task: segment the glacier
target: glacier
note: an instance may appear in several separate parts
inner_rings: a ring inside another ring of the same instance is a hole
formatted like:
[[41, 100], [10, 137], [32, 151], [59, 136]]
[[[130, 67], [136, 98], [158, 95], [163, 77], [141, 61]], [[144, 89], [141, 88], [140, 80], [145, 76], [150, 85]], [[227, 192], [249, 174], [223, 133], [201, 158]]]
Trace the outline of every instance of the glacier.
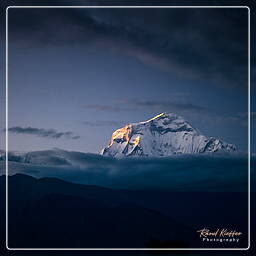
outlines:
[[149, 120], [142, 122], [129, 124], [117, 130], [113, 133], [110, 141], [107, 147], [103, 148], [100, 153], [102, 155], [118, 158], [130, 156], [162, 157], [172, 156], [178, 154], [195, 154], [208, 153], [223, 152], [223, 153], [236, 151], [237, 147], [234, 145], [212, 137], [208, 137], [204, 135], [198, 130], [192, 127], [188, 122], [178, 115], [170, 113], [162, 113]]

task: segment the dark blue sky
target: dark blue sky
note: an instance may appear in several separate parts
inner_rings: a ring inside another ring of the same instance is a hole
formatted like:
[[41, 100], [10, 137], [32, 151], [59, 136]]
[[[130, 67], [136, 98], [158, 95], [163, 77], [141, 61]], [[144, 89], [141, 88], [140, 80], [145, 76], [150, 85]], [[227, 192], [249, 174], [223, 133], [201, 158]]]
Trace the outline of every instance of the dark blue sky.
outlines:
[[247, 76], [248, 46], [248, 12], [247, 8], [231, 9], [179, 9], [175, 8], [147, 9], [16, 9], [9, 9], [9, 127], [13, 127], [9, 134], [9, 145], [11, 150], [31, 150], [46, 149], [55, 147], [86, 152], [98, 152], [108, 141], [113, 131], [127, 123], [146, 120], [161, 112], [171, 112], [181, 115], [207, 136], [214, 136], [235, 144], [244, 152], [247, 148], [247, 98], [248, 80]]

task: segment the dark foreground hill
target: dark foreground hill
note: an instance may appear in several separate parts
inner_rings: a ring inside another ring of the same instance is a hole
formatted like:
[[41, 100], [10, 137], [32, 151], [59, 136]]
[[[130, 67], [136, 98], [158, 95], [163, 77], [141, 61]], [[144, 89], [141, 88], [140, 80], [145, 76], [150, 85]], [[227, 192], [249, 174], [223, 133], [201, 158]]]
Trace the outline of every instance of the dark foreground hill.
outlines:
[[[246, 193], [199, 193], [152, 191], [139, 191], [115, 190], [101, 187], [75, 184], [52, 178], [36, 179], [25, 175], [17, 174], [9, 178], [9, 247], [15, 248], [126, 248], [165, 247], [246, 247], [246, 235], [242, 237], [238, 244], [220, 244], [202, 243], [196, 231], [204, 227], [212, 229], [221, 228], [234, 228], [246, 234], [247, 229]], [[0, 187], [5, 188], [5, 176], [0, 176]], [[2, 220], [4, 215], [3, 208], [0, 215]]]

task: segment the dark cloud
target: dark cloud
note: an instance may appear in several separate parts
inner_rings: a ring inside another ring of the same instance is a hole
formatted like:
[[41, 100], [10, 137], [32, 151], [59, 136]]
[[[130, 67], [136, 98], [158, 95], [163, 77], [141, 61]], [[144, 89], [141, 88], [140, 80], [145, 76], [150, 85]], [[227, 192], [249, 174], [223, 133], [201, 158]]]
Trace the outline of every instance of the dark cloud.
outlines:
[[[78, 139], [81, 137], [77, 135], [76, 136], [73, 132], [67, 131], [69, 132], [60, 132], [54, 129], [35, 128], [33, 127], [23, 127], [16, 126], [8, 128], [8, 131], [11, 133], [23, 134], [34, 135], [40, 137], [56, 139], [62, 138], [73, 139]], [[5, 129], [4, 130], [5, 132]]]
[[124, 124], [124, 122], [116, 121], [84, 121], [83, 124], [87, 126], [97, 127], [108, 126], [120, 126]]
[[[132, 158], [116, 159], [105, 157], [100, 155], [75, 152], [70, 152], [62, 150], [49, 150], [45, 151], [30, 152], [19, 158], [15, 158], [10, 152], [9, 167], [10, 174], [19, 173], [30, 174], [37, 177], [55, 177], [74, 182], [86, 184], [91, 184], [121, 189], [147, 189], [181, 191], [247, 191], [248, 160], [246, 155], [237, 154], [229, 155], [183, 155], [164, 158]], [[5, 173], [5, 161], [0, 161], [0, 172]], [[255, 157], [251, 160], [255, 163]]]
[[116, 112], [125, 111], [129, 111], [129, 109], [121, 107], [122, 106], [114, 105], [109, 105], [93, 104], [88, 104], [83, 106], [85, 107], [83, 108], [93, 109], [99, 111], [103, 111]]
[[140, 108], [155, 109], [161, 111], [168, 112], [175, 111], [202, 112], [208, 112], [209, 110], [208, 108], [193, 104], [187, 103], [167, 101], [163, 101], [145, 100], [123, 100], [122, 103], [125, 104], [129, 105], [133, 107]]
[[[118, 103], [112, 105], [90, 104], [84, 106], [84, 107], [89, 109], [93, 109], [99, 111], [115, 112], [128, 111], [133, 111], [139, 108], [163, 112], [170, 112], [174, 111], [183, 112], [203, 112], [207, 113], [210, 111], [208, 108], [201, 106], [189, 103], [166, 101], [144, 100], [133, 100], [123, 99], [119, 101], [118, 102]], [[99, 122], [97, 126], [101, 125]], [[88, 122], [87, 125], [91, 125]]]
[[[145, 64], [172, 74], [205, 82], [209, 85], [213, 83], [222, 86], [247, 88], [247, 18], [248, 10], [231, 8], [221, 9], [174, 9], [129, 9], [124, 8], [120, 9], [33, 9], [9, 9], [10, 37], [10, 42], [20, 46], [25, 44], [29, 46], [65, 45], [70, 44], [91, 45], [132, 57]], [[25, 38], [28, 33], [29, 37]]]

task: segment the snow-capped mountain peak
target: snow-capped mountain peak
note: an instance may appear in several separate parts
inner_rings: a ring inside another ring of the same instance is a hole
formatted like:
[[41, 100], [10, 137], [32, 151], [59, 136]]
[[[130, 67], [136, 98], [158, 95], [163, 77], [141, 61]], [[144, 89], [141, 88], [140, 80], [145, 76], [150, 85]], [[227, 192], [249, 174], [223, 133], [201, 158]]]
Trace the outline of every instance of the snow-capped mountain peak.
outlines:
[[113, 157], [134, 156], [151, 156], [155, 157], [164, 156], [168, 156], [176, 154], [184, 154], [205, 153], [218, 152], [222, 151], [227, 152], [231, 152], [236, 150], [235, 146], [215, 138], [203, 136], [200, 131], [192, 127], [188, 122], [178, 115], [170, 113], [162, 113], [146, 121], [142, 122], [129, 124], [115, 131], [112, 135], [109, 145], [102, 150], [100, 154]]

